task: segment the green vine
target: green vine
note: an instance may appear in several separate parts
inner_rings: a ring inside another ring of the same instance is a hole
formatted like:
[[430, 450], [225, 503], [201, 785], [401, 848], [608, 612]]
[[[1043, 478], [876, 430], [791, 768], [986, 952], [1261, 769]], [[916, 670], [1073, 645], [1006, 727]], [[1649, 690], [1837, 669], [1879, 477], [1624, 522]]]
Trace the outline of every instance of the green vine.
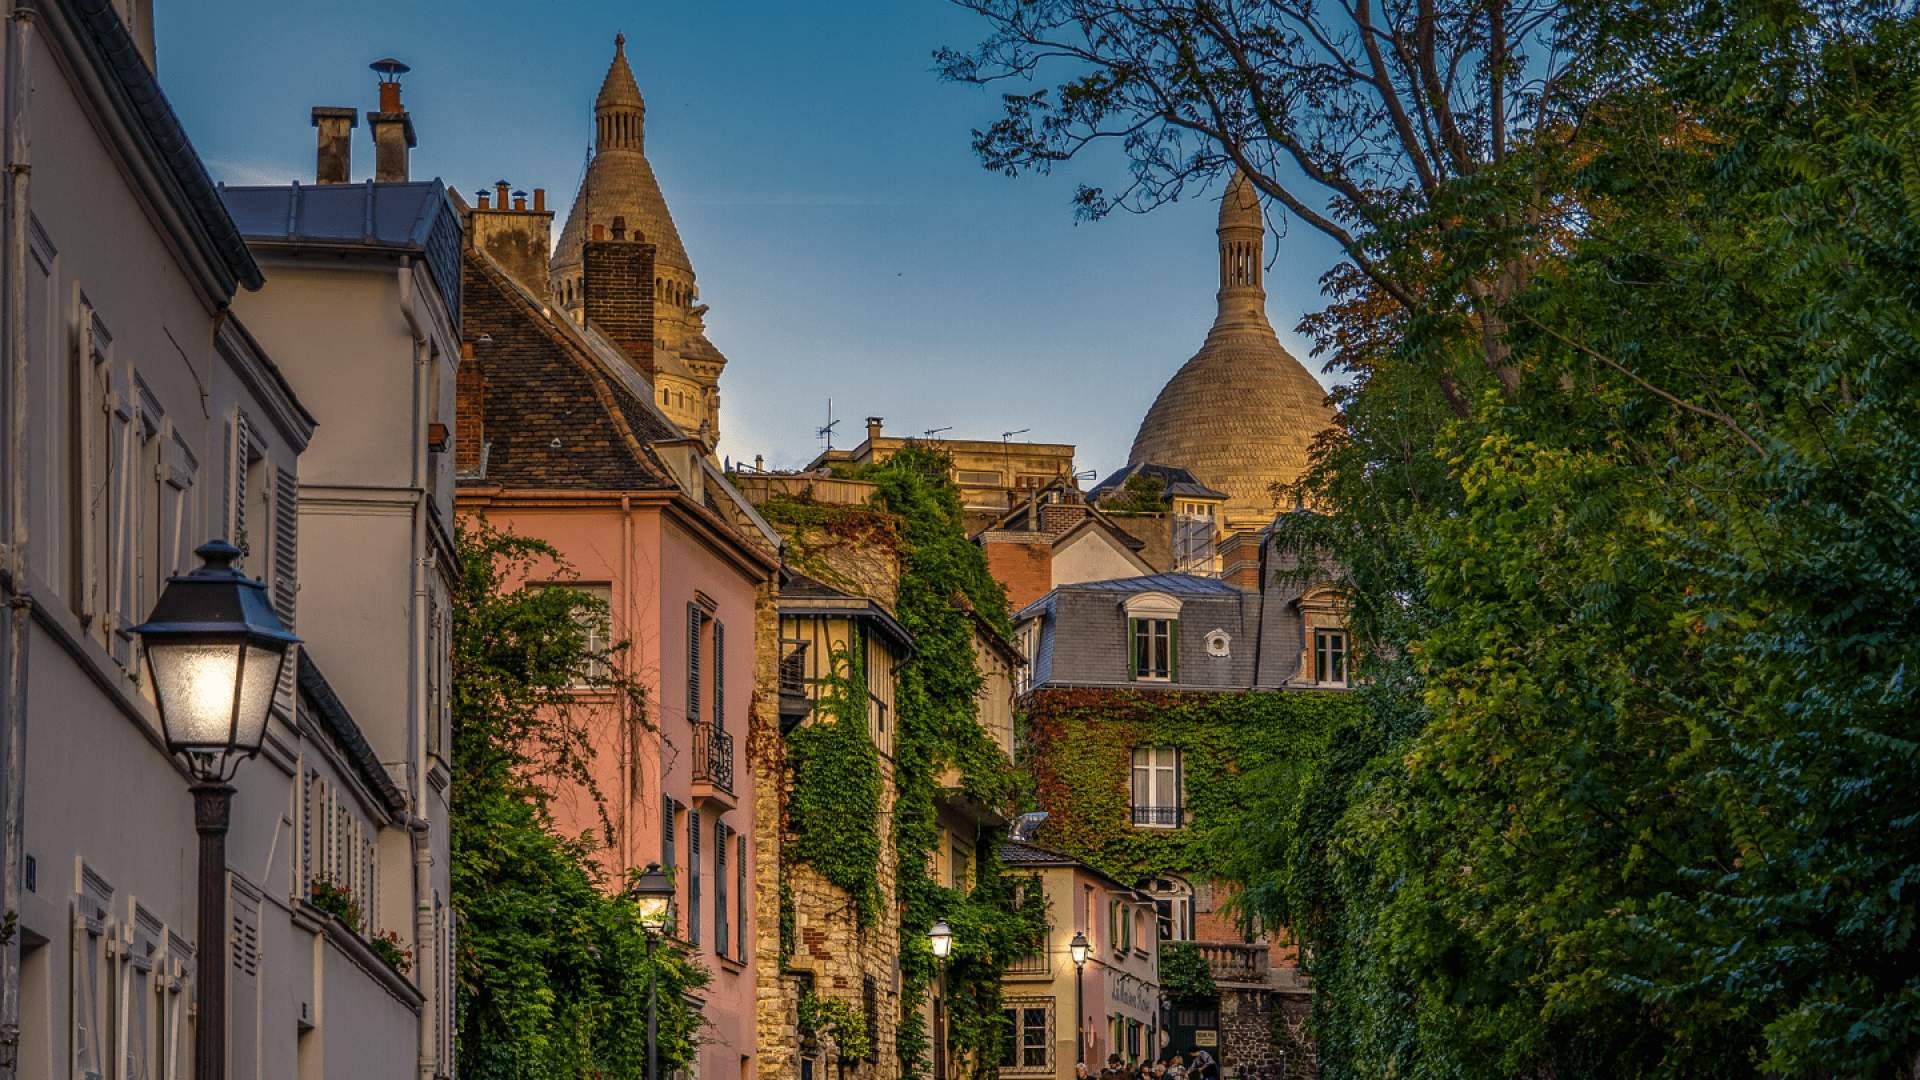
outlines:
[[[1212, 875], [1223, 835], [1239, 825], [1257, 790], [1255, 775], [1317, 762], [1333, 729], [1360, 714], [1358, 698], [1341, 694], [1253, 692], [1201, 694], [1160, 691], [1093, 689], [1043, 689], [1026, 698], [1025, 732], [1028, 770], [1050, 815], [1037, 836], [1043, 844], [1081, 858], [1126, 883], [1166, 873]], [[1139, 829], [1131, 826], [1131, 752], [1139, 746], [1174, 747], [1181, 752], [1187, 822], [1178, 829]]]
[[798, 1005], [798, 1027], [802, 1037], [810, 1039], [830, 1033], [837, 1044], [841, 1061], [860, 1061], [872, 1055], [873, 1036], [864, 1013], [848, 1000], [815, 994], [812, 989], [802, 990]]
[[1170, 942], [1160, 946], [1160, 982], [1163, 990], [1176, 998], [1212, 997], [1217, 991], [1211, 972], [1211, 966], [1198, 947], [1189, 942]]
[[1165, 483], [1160, 478], [1137, 473], [1128, 477], [1123, 486], [1121, 494], [1111, 497], [1101, 505], [1101, 509], [1114, 516], [1133, 517], [1143, 514], [1157, 514], [1166, 512], [1167, 504], [1164, 494]]
[[846, 891], [855, 903], [861, 926], [872, 926], [880, 908], [879, 868], [881, 841], [878, 825], [882, 786], [878, 753], [868, 730], [869, 697], [862, 659], [865, 650], [858, 641], [849, 641], [832, 653], [829, 673], [820, 680], [821, 692], [815, 703], [811, 721], [789, 735], [789, 760], [793, 779], [788, 805], [793, 835], [786, 849], [792, 856], [813, 866], [826, 880]]

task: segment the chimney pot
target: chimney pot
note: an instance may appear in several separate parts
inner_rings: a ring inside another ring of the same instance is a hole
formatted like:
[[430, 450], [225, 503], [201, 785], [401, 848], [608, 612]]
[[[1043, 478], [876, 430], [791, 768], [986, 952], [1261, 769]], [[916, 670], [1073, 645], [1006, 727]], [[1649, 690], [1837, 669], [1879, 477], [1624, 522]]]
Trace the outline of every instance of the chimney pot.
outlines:
[[624, 216], [616, 215], [613, 220], [612, 225], [612, 239], [617, 241], [626, 240], [626, 228]]
[[342, 184], [350, 182], [351, 156], [351, 133], [358, 123], [357, 111], [351, 108], [315, 107], [312, 111], [312, 124], [318, 131], [317, 137], [316, 182], [320, 184]]
[[523, 212], [527, 210], [524, 192], [515, 191], [514, 195], [513, 206], [513, 210]]
[[403, 111], [400, 100], [400, 86], [398, 82], [383, 82], [379, 84], [380, 112], [399, 112]]
[[481, 189], [477, 194], [477, 209], [490, 209], [490, 193], [485, 189]]
[[375, 182], [407, 182], [410, 178], [410, 150], [418, 143], [410, 118], [401, 105], [398, 76], [409, 69], [399, 61], [388, 59], [370, 65], [382, 76], [380, 86], [380, 109], [367, 117], [376, 148]]
[[463, 342], [461, 346], [461, 357], [464, 361], [473, 359], [475, 355], [473, 342]]
[[600, 241], [605, 239], [604, 232], [604, 226], [597, 223], [592, 226], [592, 238], [596, 241]]
[[870, 443], [876, 443], [881, 437], [883, 418], [875, 416], [866, 418], [867, 437]]
[[533, 208], [535, 212], [544, 212], [545, 208], [544, 203], [544, 189], [540, 188], [535, 188], [533, 192]]

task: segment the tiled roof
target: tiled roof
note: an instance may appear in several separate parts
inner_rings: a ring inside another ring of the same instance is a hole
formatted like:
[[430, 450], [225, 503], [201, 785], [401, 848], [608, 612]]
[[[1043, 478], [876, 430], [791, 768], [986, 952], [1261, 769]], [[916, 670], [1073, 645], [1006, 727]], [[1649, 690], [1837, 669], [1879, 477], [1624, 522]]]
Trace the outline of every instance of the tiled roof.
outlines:
[[1163, 573], [1129, 578], [1076, 583], [1058, 586], [1057, 590], [1106, 591], [1120, 593], [1151, 591], [1193, 595], [1198, 594], [1242, 595], [1244, 591], [1232, 584], [1218, 578], [1176, 573]]
[[1007, 840], [1002, 843], [1000, 851], [1002, 861], [1011, 865], [1026, 864], [1051, 864], [1055, 863], [1076, 864], [1082, 861], [1070, 856], [1024, 841]]
[[622, 384], [606, 377], [599, 367], [481, 258], [469, 252], [465, 259], [467, 336], [491, 335], [492, 341], [475, 354], [485, 379], [484, 440], [490, 445], [484, 484], [537, 489], [615, 491], [675, 488], [672, 476], [645, 445], [681, 435]]

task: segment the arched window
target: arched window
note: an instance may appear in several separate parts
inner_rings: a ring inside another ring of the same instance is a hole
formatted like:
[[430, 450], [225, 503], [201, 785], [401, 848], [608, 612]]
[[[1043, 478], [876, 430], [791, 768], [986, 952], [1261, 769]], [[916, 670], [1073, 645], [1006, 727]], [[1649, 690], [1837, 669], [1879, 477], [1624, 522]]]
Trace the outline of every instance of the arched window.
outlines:
[[1185, 941], [1194, 940], [1194, 889], [1185, 879], [1175, 876], [1143, 879], [1137, 887], [1153, 898], [1159, 918], [1161, 941]]

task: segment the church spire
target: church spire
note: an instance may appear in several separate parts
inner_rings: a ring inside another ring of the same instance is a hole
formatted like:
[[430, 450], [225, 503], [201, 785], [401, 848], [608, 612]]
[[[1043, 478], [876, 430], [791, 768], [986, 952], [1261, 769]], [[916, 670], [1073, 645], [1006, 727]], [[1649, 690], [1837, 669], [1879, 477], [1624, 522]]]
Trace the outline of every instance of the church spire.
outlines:
[[596, 125], [596, 153], [617, 150], [644, 151], [645, 104], [624, 51], [625, 38], [622, 32], [616, 36], [616, 53], [595, 103]]
[[1244, 172], [1236, 170], [1221, 201], [1217, 234], [1219, 239], [1220, 267], [1219, 310], [1215, 326], [1252, 319], [1266, 324], [1263, 267], [1265, 228], [1259, 193]]

